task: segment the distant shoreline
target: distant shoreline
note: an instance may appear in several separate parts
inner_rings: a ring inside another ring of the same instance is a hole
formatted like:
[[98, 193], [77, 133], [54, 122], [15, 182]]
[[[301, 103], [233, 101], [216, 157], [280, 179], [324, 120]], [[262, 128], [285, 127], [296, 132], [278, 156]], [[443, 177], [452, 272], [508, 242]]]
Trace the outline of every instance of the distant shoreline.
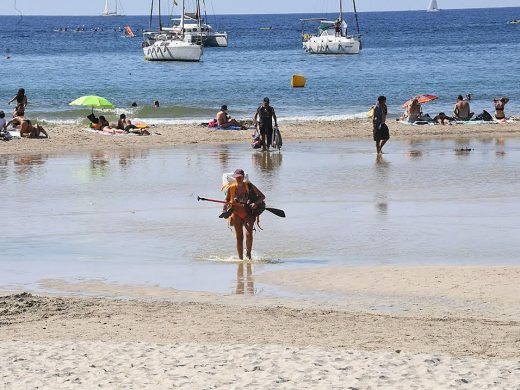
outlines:
[[[86, 131], [86, 126], [62, 124], [45, 126], [50, 135], [51, 139], [15, 139], [1, 144], [0, 155], [48, 153], [58, 154], [105, 149], [133, 149], [166, 148], [182, 145], [198, 144], [241, 143], [249, 146], [253, 130], [214, 130], [201, 125], [188, 124], [170, 125], [155, 125], [150, 128], [152, 136], [137, 136], [129, 135], [117, 136], [103, 135]], [[520, 121], [506, 123], [478, 124], [433, 125], [415, 126], [399, 123], [395, 121], [388, 121], [391, 137], [398, 139], [480, 138], [520, 137]], [[360, 139], [372, 142], [372, 124], [367, 118], [335, 121], [305, 121], [279, 124], [285, 142], [312, 140], [316, 141]]]

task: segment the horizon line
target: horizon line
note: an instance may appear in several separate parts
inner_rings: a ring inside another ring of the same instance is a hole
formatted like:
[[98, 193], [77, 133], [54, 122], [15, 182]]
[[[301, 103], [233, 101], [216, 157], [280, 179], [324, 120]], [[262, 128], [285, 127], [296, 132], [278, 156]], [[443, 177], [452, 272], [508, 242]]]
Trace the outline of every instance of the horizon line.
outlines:
[[[106, 19], [130, 16], [149, 16], [149, 14], [129, 14], [114, 16], [103, 16], [101, 13], [97, 14], [19, 14], [0, 14], [0, 16], [14, 16], [18, 17], [22, 16], [27, 17], [40, 16], [59, 17], [72, 16], [77, 17], [81, 16], [90, 17], [106, 17]], [[214, 16], [240, 16], [263, 15], [287, 15], [310, 14], [333, 14], [338, 12], [327, 12], [323, 13], [315, 12], [287, 12], [283, 13], [225, 13], [221, 14], [215, 13]], [[456, 8], [443, 8], [439, 10], [444, 11], [471, 10], [486, 9], [504, 9], [509, 8], [513, 9], [520, 8], [520, 6], [515, 7], [509, 6], [496, 6], [494, 7], [478, 7]], [[415, 12], [419, 11], [424, 12], [428, 11], [422, 7], [417, 9], [399, 10], [368, 11], [359, 11], [356, 13], [382, 13], [405, 12]], [[354, 11], [344, 12], [344, 13], [348, 14]]]

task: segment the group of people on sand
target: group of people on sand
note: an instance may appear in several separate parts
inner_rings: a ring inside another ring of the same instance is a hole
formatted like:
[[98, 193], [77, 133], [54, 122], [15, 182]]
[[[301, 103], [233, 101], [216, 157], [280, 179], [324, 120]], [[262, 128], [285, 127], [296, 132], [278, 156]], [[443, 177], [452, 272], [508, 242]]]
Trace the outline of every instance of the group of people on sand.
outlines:
[[[257, 109], [253, 117], [253, 125], [260, 136], [262, 145], [262, 150], [267, 151], [272, 143], [274, 129], [278, 127], [277, 118], [274, 107], [271, 106], [269, 97], [264, 97], [261, 105], [257, 107]], [[214, 121], [210, 122], [210, 128], [212, 122], [218, 129], [239, 129], [244, 130], [249, 128], [244, 122], [238, 121], [230, 116], [227, 105], [222, 105], [220, 111], [218, 112]]]
[[45, 129], [39, 124], [32, 123], [32, 121], [25, 116], [28, 99], [24, 88], [20, 88], [17, 93], [7, 104], [9, 105], [14, 102], [15, 106], [12, 113], [12, 119], [8, 123], [5, 119], [5, 112], [0, 110], [0, 131], [6, 132], [9, 126], [12, 126], [13, 130], [19, 130], [21, 137], [32, 138], [49, 138], [49, 136]]
[[94, 113], [90, 113], [87, 117], [91, 122], [90, 126], [92, 129], [106, 132], [113, 133], [117, 130], [120, 130], [128, 134], [136, 134], [142, 136], [147, 135], [151, 135], [149, 131], [143, 128], [139, 128], [131, 122], [131, 120], [127, 119], [124, 113], [120, 114], [118, 121], [116, 125], [111, 125], [108, 121], [105, 116], [101, 115], [97, 118]]
[[[400, 119], [412, 123], [424, 124], [431, 123], [436, 123], [444, 125], [454, 121], [462, 121], [479, 120], [490, 121], [494, 118], [486, 111], [483, 111], [483, 113], [475, 117], [473, 112], [471, 112], [470, 106], [471, 94], [468, 94], [465, 99], [462, 95], [459, 95], [455, 104], [453, 112], [453, 116], [449, 116], [442, 112], [432, 118], [430, 115], [422, 113], [422, 107], [418, 99], [414, 98], [410, 104], [406, 107], [406, 111]], [[493, 100], [495, 112], [494, 119], [499, 120], [503, 120], [506, 119], [505, 110], [505, 106], [510, 100], [506, 97], [501, 97], [503, 98]]]

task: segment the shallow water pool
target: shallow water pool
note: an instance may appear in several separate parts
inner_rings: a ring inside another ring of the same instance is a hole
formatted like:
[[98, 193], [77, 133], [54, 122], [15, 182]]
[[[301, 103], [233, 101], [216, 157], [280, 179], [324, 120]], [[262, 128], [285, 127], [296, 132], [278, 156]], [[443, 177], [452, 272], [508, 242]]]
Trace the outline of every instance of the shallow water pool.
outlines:
[[[382, 158], [376, 158], [372, 141], [288, 142], [282, 152], [256, 152], [243, 145], [199, 145], [144, 151], [101, 151], [77, 154], [0, 156], [0, 205], [2, 220], [0, 255], [0, 289], [24, 288], [39, 291], [42, 278], [63, 279], [73, 282], [95, 279], [126, 284], [141, 284], [189, 290], [229, 293], [254, 293], [271, 291], [268, 286], [254, 286], [254, 275], [260, 272], [285, 268], [339, 265], [424, 264], [520, 264], [520, 230], [520, 139], [488, 139], [482, 140], [390, 141]], [[222, 173], [232, 171], [238, 167], [244, 168], [254, 183], [268, 196], [268, 206], [284, 209], [288, 218], [281, 219], [265, 211], [261, 219], [262, 230], [256, 232], [252, 267], [239, 266], [236, 259], [233, 234], [224, 221], [218, 218], [221, 206], [197, 201], [197, 195], [221, 199], [220, 184]]]

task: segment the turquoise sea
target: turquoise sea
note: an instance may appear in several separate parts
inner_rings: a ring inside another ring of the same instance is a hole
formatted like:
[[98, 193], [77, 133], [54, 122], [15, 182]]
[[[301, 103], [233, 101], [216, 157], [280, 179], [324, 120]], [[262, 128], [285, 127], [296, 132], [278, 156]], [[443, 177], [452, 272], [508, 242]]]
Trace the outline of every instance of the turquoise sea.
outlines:
[[[72, 17], [0, 16], [0, 38], [3, 54], [0, 61], [0, 109], [8, 110], [6, 103], [21, 86], [25, 88], [30, 99], [29, 116], [50, 121], [76, 121], [84, 116], [85, 110], [70, 107], [66, 104], [81, 95], [96, 94], [109, 98], [117, 107], [117, 112], [125, 111], [141, 118], [153, 118], [157, 122], [201, 121], [211, 119], [221, 104], [227, 104], [235, 117], [249, 117], [264, 96], [269, 96], [280, 117], [287, 119], [320, 117], [345, 118], [364, 114], [379, 94], [387, 94], [392, 114], [399, 115], [402, 103], [415, 94], [428, 93], [439, 95], [439, 99], [424, 108], [431, 113], [450, 112], [458, 94], [472, 93], [474, 112], [492, 111], [491, 99], [505, 95], [512, 99], [505, 112], [518, 115], [520, 111], [520, 25], [509, 25], [506, 21], [520, 17], [520, 8], [449, 10], [429, 14], [425, 11], [366, 13], [359, 14], [364, 50], [357, 56], [315, 56], [304, 53], [300, 41], [300, 18], [321, 15], [259, 15], [209, 16], [209, 24], [229, 34], [230, 47], [206, 49], [202, 63], [152, 63], [143, 61], [140, 33], [148, 24], [147, 16], [115, 18], [89, 17]], [[290, 82], [291, 74], [303, 74], [309, 80], [305, 89], [291, 89]], [[128, 39], [120, 29], [127, 24], [136, 31], [136, 38]], [[151, 103], [157, 99], [162, 103], [159, 110], [151, 109]], [[354, 27], [353, 15], [347, 15], [351, 31]], [[139, 103], [137, 109], [129, 108], [133, 101]], [[67, 27], [67, 32], [54, 31]]]

